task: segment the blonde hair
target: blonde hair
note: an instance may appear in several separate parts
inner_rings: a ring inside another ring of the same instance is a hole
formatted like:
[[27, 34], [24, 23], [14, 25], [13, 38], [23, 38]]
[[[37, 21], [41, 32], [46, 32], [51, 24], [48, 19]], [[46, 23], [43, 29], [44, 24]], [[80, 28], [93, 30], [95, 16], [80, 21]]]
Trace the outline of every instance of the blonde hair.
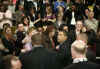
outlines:
[[72, 47], [77, 53], [81, 54], [85, 54], [86, 53], [86, 49], [87, 49], [86, 43], [85, 43], [81, 40], [77, 40], [72, 43]]
[[34, 30], [34, 28], [32, 27], [30, 27], [27, 32], [27, 34], [28, 34]]

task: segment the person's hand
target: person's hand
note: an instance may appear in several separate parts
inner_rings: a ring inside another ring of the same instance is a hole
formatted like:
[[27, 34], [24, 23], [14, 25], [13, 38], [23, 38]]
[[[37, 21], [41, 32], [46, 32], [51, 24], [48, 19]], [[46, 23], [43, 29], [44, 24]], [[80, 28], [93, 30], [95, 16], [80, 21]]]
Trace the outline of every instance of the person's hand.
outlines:
[[48, 19], [47, 18], [43, 18], [42, 21], [47, 21]]
[[56, 45], [56, 50], [59, 50], [59, 46], [60, 48], [59, 44], [57, 47]]
[[46, 31], [47, 27], [48, 26], [43, 26], [44, 31]]
[[82, 32], [86, 32], [87, 31], [85, 26], [84, 28], [83, 26], [82, 31]]
[[22, 49], [21, 52], [24, 53], [27, 51], [24, 49]]

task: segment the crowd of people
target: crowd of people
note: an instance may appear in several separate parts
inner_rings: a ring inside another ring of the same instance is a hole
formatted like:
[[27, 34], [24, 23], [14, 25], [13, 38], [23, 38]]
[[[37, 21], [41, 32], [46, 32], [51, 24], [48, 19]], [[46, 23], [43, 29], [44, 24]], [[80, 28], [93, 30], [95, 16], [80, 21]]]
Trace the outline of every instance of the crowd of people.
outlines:
[[100, 59], [98, 60], [97, 61], [96, 57], [100, 58], [100, 0], [0, 0], [0, 69], [76, 69], [100, 69]]

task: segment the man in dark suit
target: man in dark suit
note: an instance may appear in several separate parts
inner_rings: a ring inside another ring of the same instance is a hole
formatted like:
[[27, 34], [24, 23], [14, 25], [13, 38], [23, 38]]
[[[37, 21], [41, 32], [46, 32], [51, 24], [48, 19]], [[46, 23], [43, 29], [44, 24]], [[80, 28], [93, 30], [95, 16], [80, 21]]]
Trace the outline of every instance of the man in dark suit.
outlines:
[[48, 50], [44, 48], [42, 44], [42, 40], [43, 40], [41, 36], [43, 36], [39, 33], [37, 33], [32, 36], [32, 41], [33, 47], [32, 51], [28, 52], [24, 54], [21, 54], [20, 57], [21, 61], [23, 65], [23, 68], [26, 69], [61, 69], [61, 67], [59, 66], [61, 66], [58, 61], [57, 56], [57, 54]]
[[77, 8], [76, 3], [73, 3], [71, 8], [67, 10], [65, 10], [64, 14], [64, 18], [63, 16], [64, 20], [66, 20], [69, 27], [69, 30], [74, 30], [75, 29], [76, 21], [80, 19], [80, 20], [83, 19], [83, 15], [79, 13], [82, 13], [76, 9], [78, 9], [78, 6]]
[[57, 45], [56, 48], [58, 51], [58, 55], [62, 57], [62, 64], [65, 68], [65, 66], [71, 64], [72, 63], [71, 58], [72, 60], [71, 55], [71, 51], [70, 50], [71, 48], [70, 43], [68, 39], [68, 32], [66, 35], [66, 32], [62, 30], [59, 30], [58, 33], [57, 40], [59, 43], [58, 47]]
[[86, 47], [86, 43], [85, 43], [81, 40], [77, 40], [73, 42], [71, 48], [71, 52], [73, 60], [73, 64], [72, 64], [65, 68], [66, 69], [100, 69], [99, 67], [100, 65], [87, 61], [89, 60], [86, 58], [86, 54], [87, 48]]
[[18, 27], [16, 33], [16, 39], [17, 37], [16, 41], [16, 45], [15, 43], [16, 49], [16, 55], [19, 55], [21, 50], [22, 48], [23, 50], [23, 45], [22, 41], [25, 37], [26, 33], [24, 30], [24, 27], [22, 23], [18, 24]]
[[76, 22], [75, 29], [74, 30], [70, 30], [69, 37], [69, 38], [72, 44], [74, 40], [75, 41], [76, 40], [78, 35], [82, 32], [86, 32], [84, 31], [83, 30], [83, 26], [84, 28], [83, 21], [81, 20], [77, 20]]

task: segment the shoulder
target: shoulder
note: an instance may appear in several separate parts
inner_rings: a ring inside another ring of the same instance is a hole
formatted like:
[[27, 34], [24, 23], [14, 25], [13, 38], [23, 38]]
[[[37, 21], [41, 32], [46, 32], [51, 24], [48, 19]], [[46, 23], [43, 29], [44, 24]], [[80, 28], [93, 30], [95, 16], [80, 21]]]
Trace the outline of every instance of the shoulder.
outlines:
[[89, 60], [88, 65], [89, 63], [92, 67], [92, 65], [94, 66], [98, 66], [100, 65], [93, 62], [90, 62]]
[[72, 64], [68, 66], [63, 69], [75, 69], [76, 65], [77, 64]]
[[54, 1], [54, 4], [58, 4], [57, 0], [55, 3]]
[[97, 21], [94, 17], [93, 21], [97, 23], [98, 23], [98, 19]]
[[100, 65], [93, 62], [87, 62], [87, 64], [85, 66], [91, 69], [100, 69]]
[[100, 69], [100, 65], [96, 64], [97, 63], [87, 62], [81, 62], [83, 63], [78, 63], [72, 64], [64, 68], [65, 69], [73, 69], [77, 68], [82, 69]]

